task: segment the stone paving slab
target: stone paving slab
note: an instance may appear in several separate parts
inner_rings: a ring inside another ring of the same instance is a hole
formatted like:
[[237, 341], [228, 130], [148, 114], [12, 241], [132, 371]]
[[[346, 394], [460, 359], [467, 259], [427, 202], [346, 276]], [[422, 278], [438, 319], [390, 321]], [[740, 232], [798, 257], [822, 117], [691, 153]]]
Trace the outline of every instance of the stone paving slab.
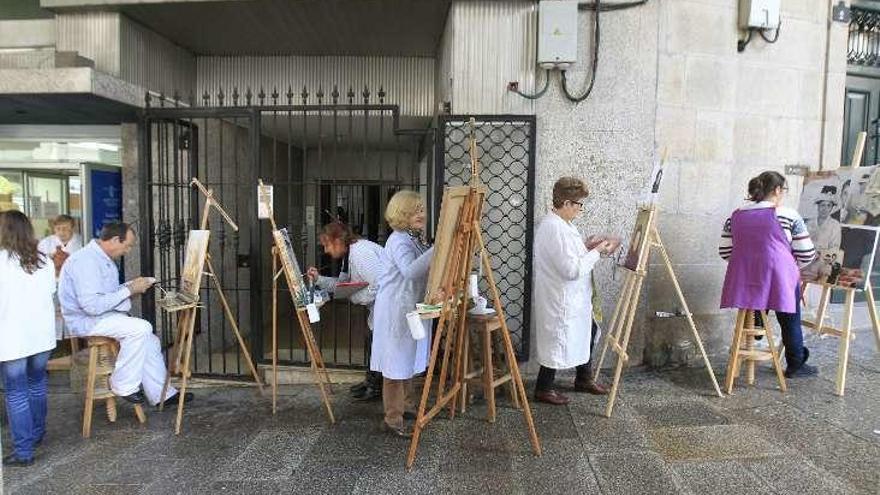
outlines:
[[[198, 389], [196, 400], [187, 408], [181, 436], [173, 435], [174, 414], [147, 408], [148, 424], [138, 425], [126, 404], [121, 405], [118, 422], [110, 425], [101, 409], [96, 408], [92, 439], [81, 439], [81, 399], [61, 380], [53, 379], [47, 437], [34, 467], [4, 470], [5, 486], [9, 494], [287, 494], [460, 494], [464, 493], [559, 494], [775, 493], [799, 495], [879, 492], [880, 480], [880, 408], [880, 360], [872, 338], [859, 338], [854, 345], [859, 355], [851, 363], [846, 397], [832, 395], [837, 343], [832, 339], [812, 339], [810, 344], [822, 376], [789, 381], [789, 393], [779, 393], [769, 369], [759, 370], [757, 387], [737, 386], [732, 397], [716, 398], [702, 367], [657, 371], [627, 369], [613, 418], [604, 418], [605, 398], [571, 393], [572, 402], [567, 407], [531, 404], [545, 454], [533, 456], [521, 412], [501, 399], [495, 424], [485, 421], [486, 405], [479, 398], [452, 422], [442, 414], [425, 429], [412, 472], [404, 469], [408, 441], [380, 433], [381, 402], [353, 402], [341, 386], [334, 395], [335, 426], [328, 423], [315, 386], [282, 386], [277, 415], [272, 415], [268, 397], [261, 397], [254, 388], [230, 387]], [[712, 361], [720, 380], [726, 356]], [[565, 391], [572, 373], [560, 373], [559, 386]]]

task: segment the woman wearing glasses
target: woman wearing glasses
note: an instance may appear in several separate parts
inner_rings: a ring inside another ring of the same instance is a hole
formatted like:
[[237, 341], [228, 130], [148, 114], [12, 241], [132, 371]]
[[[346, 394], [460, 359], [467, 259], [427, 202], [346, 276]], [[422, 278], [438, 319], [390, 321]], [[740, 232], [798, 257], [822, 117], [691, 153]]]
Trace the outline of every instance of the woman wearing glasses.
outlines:
[[780, 324], [787, 365], [784, 375], [789, 378], [816, 374], [818, 369], [806, 363], [810, 353], [803, 343], [800, 313], [800, 267], [804, 267], [815, 259], [816, 251], [802, 217], [793, 209], [782, 206], [784, 194], [788, 190], [785, 178], [777, 172], [767, 171], [751, 179], [748, 185], [747, 203], [733, 212], [724, 224], [719, 250], [720, 257], [729, 261], [722, 291], [721, 307], [760, 310], [774, 310]]
[[575, 391], [587, 391], [590, 377], [589, 368], [592, 319], [592, 294], [591, 275], [593, 267], [603, 253], [611, 253], [614, 244], [605, 239], [588, 249], [587, 244], [572, 222], [583, 210], [582, 200], [588, 196], [587, 186], [582, 180], [571, 177], [562, 177], [553, 185], [553, 209], [540, 222], [535, 232], [534, 253], [534, 302], [537, 356], [540, 367], [535, 393], [535, 400], [556, 405], [568, 404], [569, 399], [554, 388], [555, 370], [576, 367]]

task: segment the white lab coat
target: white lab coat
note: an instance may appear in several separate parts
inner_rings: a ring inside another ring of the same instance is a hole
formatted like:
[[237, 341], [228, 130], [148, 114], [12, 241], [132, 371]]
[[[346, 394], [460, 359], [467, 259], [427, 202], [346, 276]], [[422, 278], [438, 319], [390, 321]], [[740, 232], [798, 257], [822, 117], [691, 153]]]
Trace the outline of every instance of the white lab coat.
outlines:
[[542, 219], [536, 229], [534, 247], [534, 275], [533, 308], [535, 319], [537, 360], [543, 366], [555, 369], [571, 368], [588, 362], [590, 357], [590, 341], [592, 317], [592, 290], [590, 278], [593, 267], [600, 257], [600, 252], [587, 250], [582, 237], [575, 226], [551, 211]]
[[61, 247], [67, 254], [72, 254], [83, 247], [79, 235], [75, 234], [72, 237], [65, 245], [56, 235], [52, 234], [42, 239], [38, 245], [38, 250], [50, 258], [54, 255], [57, 247]]
[[348, 272], [343, 272], [337, 277], [320, 276], [316, 282], [317, 286], [330, 292], [334, 292], [337, 284], [344, 282], [366, 282], [370, 285], [351, 295], [350, 300], [353, 304], [366, 306], [368, 310], [368, 327], [372, 332], [373, 326], [373, 306], [378, 289], [378, 278], [382, 271], [381, 254], [382, 256], [383, 247], [369, 240], [361, 239], [349, 245], [348, 262]]
[[406, 313], [415, 310], [415, 304], [424, 300], [433, 247], [429, 249], [404, 231], [394, 231], [387, 240], [381, 259], [383, 271], [379, 278], [379, 288], [374, 305], [374, 329], [371, 353], [370, 370], [382, 372], [384, 378], [398, 380], [409, 379], [426, 369], [430, 345], [430, 320], [423, 321], [428, 337], [417, 341], [412, 338], [406, 319]]
[[0, 361], [7, 361], [19, 359], [54, 349], [56, 345], [53, 298], [56, 289], [54, 267], [50, 260], [46, 260], [43, 266], [30, 275], [24, 271], [16, 257], [10, 256], [8, 251], [0, 249], [0, 344]]

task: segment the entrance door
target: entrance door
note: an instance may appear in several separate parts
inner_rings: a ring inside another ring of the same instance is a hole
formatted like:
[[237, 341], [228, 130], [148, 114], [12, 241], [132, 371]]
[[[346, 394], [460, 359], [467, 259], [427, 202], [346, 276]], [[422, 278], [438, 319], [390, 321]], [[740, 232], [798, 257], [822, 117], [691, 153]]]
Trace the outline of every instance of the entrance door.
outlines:
[[859, 132], [866, 131], [868, 135], [865, 151], [862, 161], [858, 166], [868, 166], [877, 163], [878, 153], [878, 132], [880, 128], [880, 78], [857, 76], [847, 76], [844, 115], [844, 130], [841, 165], [850, 165]]

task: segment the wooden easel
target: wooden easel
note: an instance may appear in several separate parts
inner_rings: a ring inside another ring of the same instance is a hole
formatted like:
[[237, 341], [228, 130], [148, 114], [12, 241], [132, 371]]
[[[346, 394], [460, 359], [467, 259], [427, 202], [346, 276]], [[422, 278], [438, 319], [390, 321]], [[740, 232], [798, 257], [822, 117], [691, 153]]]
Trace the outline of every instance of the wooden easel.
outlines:
[[[844, 396], [846, 377], [850, 348], [850, 343], [855, 337], [852, 331], [852, 320], [856, 290], [852, 288], [844, 288], [826, 283], [818, 284], [822, 289], [815, 320], [802, 319], [802, 326], [809, 328], [821, 335], [831, 335], [839, 338], [838, 351], [838, 364], [835, 383], [835, 395]], [[828, 305], [831, 297], [832, 289], [842, 290], [846, 292], [842, 325], [839, 329], [825, 323]], [[867, 303], [867, 310], [872, 323], [872, 327], [878, 351], [880, 351], [880, 323], [870, 282], [868, 282], [864, 291]], [[801, 289], [803, 294], [811, 282], [803, 282]]]
[[[518, 366], [500, 297], [494, 278], [489, 257], [482, 238], [480, 220], [485, 189], [479, 184], [479, 166], [477, 161], [473, 119], [471, 119], [470, 153], [472, 173], [469, 191], [460, 210], [452, 242], [451, 253], [440, 283], [443, 304], [440, 312], [426, 318], [440, 318], [435, 334], [406, 464], [407, 468], [411, 469], [415, 459], [421, 434], [430, 421], [448, 405], [450, 420], [455, 417], [457, 398], [460, 394], [464, 378], [463, 348], [467, 344], [467, 284], [475, 252], [478, 251], [492, 296], [493, 305], [500, 322], [504, 350], [522, 407], [533, 450], [536, 455], [541, 455], [541, 447]], [[427, 406], [439, 354], [440, 344], [444, 340], [444, 352], [437, 386], [436, 401], [429, 411]], [[450, 361], [454, 357], [454, 365], [450, 370]]]
[[[175, 430], [175, 434], [180, 434], [185, 402], [184, 398], [191, 373], [190, 362], [194, 337], [194, 327], [200, 305], [196, 304], [181, 310], [177, 322], [177, 330], [175, 338], [173, 368], [169, 365], [161, 396], [159, 408], [163, 410], [167, 390], [170, 384], [172, 372], [180, 372], [181, 380]], [[235, 317], [232, 312], [222, 288], [222, 284], [212, 265], [210, 253], [207, 253], [202, 274], [208, 277], [213, 282], [225, 314], [228, 320], [249, 368], [258, 386], [261, 395], [264, 394], [263, 385], [240, 331]], [[190, 185], [197, 187], [205, 197], [205, 201], [200, 222], [200, 230], [208, 230], [208, 224], [209, 214], [212, 208], [216, 210], [227, 224], [235, 231], [240, 230], [237, 225], [214, 197], [213, 190], [206, 188], [198, 179], [193, 178]], [[181, 369], [181, 357], [184, 361]]]
[[644, 236], [646, 245], [640, 254], [636, 271], [626, 270], [626, 277], [620, 298], [614, 311], [595, 372], [595, 378], [599, 375], [608, 348], [617, 354], [617, 363], [605, 413], [606, 417], [611, 417], [619, 387], [624, 364], [629, 361], [628, 346], [641, 292], [647, 272], [651, 249], [657, 249], [661, 255], [692, 333], [716, 392], [719, 397], [723, 396], [694, 321], [675, 274], [670, 259], [656, 227], [657, 208], [653, 204], [639, 209], [648, 212], [649, 216]]
[[[811, 321], [802, 319], [802, 326], [809, 328], [821, 335], [832, 335], [840, 338], [838, 349], [838, 366], [835, 384], [835, 395], [844, 396], [846, 377], [850, 347], [850, 341], [855, 337], [852, 333], [852, 319], [856, 289], [844, 288], [825, 283], [803, 282], [801, 288], [802, 298], [810, 284], [821, 286], [822, 290], [815, 320]], [[830, 325], [825, 325], [825, 320], [832, 289], [842, 290], [846, 292], [842, 328], [836, 328]], [[865, 294], [868, 305], [869, 316], [871, 320], [878, 352], [880, 349], [880, 327], [869, 275], [865, 290]], [[860, 165], [866, 144], [867, 132], [859, 132], [849, 168], [854, 169]]]
[[[266, 209], [273, 233], [274, 244], [271, 251], [272, 261], [272, 371], [273, 375], [272, 386], [272, 413], [275, 414], [277, 409], [278, 358], [277, 320], [278, 316], [278, 281], [281, 276], [285, 277], [301, 330], [302, 336], [309, 358], [312, 371], [315, 377], [315, 382], [319, 389], [330, 423], [336, 423], [328, 392], [332, 393], [332, 385], [320, 349], [314, 336], [306, 307], [299, 303], [296, 293], [304, 290], [294, 276], [294, 268], [286, 263], [277, 240], [276, 234], [278, 230], [274, 218], [273, 205], [265, 204]], [[261, 179], [258, 184], [262, 189], [264, 185]]]

